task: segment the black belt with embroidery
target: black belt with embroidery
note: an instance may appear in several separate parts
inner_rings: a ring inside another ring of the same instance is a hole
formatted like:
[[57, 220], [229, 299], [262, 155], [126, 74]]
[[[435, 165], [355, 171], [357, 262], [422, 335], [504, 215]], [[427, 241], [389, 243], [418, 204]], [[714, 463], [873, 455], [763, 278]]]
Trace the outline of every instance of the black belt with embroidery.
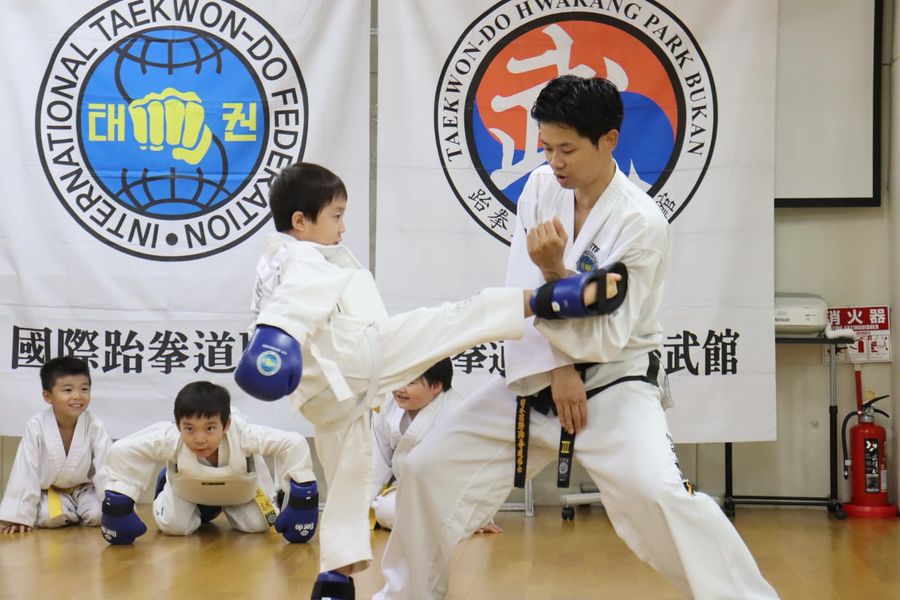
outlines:
[[[515, 421], [515, 461], [514, 484], [516, 488], [523, 488], [526, 480], [530, 414], [532, 408], [545, 415], [551, 412], [556, 416], [557, 410], [552, 398], [551, 388], [549, 386], [532, 395], [517, 397], [517, 407]], [[575, 435], [561, 428], [558, 454], [557, 475], [557, 488], [569, 488]], [[649, 363], [646, 375], [636, 376], [628, 376], [617, 379], [610, 383], [585, 391], [588, 399], [615, 385], [630, 381], [642, 381], [656, 385], [660, 366], [660, 352], [654, 351], [649, 354]], [[575, 364], [575, 366], [583, 380], [586, 370], [598, 363]]]

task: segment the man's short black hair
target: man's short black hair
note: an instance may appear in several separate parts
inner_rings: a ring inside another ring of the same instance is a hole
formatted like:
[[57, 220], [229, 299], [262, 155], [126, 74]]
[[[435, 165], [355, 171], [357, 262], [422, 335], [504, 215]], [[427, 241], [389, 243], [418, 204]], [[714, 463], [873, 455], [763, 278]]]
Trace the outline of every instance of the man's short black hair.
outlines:
[[565, 75], [552, 80], [542, 89], [531, 110], [531, 116], [540, 123], [548, 123], [573, 128], [579, 135], [588, 139], [596, 146], [602, 136], [612, 130], [620, 130], [624, 112], [621, 98], [616, 86], [603, 77], [584, 78], [573, 75]]
[[225, 388], [207, 381], [199, 381], [187, 384], [177, 394], [174, 406], [174, 415], [176, 424], [179, 424], [182, 418], [193, 417], [220, 417], [223, 426], [227, 424], [230, 418], [230, 392]]
[[87, 362], [81, 359], [69, 356], [64, 356], [51, 359], [40, 368], [40, 377], [43, 391], [51, 391], [57, 380], [61, 377], [79, 375], [86, 375], [90, 384], [91, 378], [89, 366]]
[[346, 188], [342, 180], [327, 168], [313, 163], [299, 162], [284, 168], [272, 182], [269, 192], [269, 203], [276, 230], [280, 232], [286, 232], [292, 230], [292, 217], [295, 212], [299, 211], [314, 224], [322, 210], [337, 198], [347, 198]]
[[451, 387], [453, 375], [453, 366], [450, 358], [445, 358], [432, 366], [423, 373], [422, 377], [429, 386], [435, 383], [441, 383], [444, 392], [449, 391]]

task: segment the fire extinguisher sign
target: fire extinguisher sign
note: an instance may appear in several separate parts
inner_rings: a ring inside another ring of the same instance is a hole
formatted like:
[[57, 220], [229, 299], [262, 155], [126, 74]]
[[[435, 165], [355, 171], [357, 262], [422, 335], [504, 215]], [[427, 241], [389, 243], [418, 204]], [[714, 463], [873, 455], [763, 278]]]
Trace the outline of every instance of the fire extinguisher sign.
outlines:
[[[855, 331], [858, 338], [856, 343], [848, 345], [843, 351], [838, 352], [837, 357], [838, 362], [858, 363], [863, 362], [888, 362], [892, 360], [891, 351], [890, 306], [870, 306], [860, 307], [850, 307], [828, 308], [829, 320], [832, 329], [851, 329]], [[826, 347], [825, 358], [827, 362], [829, 347]]]

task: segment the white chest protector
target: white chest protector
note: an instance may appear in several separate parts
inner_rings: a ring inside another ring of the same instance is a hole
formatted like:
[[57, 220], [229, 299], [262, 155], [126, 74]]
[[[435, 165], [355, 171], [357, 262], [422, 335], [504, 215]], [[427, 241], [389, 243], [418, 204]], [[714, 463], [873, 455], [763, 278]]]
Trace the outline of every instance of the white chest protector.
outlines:
[[220, 464], [225, 458], [226, 464], [216, 467], [202, 464], [192, 452], [179, 440], [174, 461], [167, 462], [167, 480], [173, 491], [177, 496], [194, 503], [215, 506], [229, 506], [246, 504], [254, 499], [258, 485], [255, 461], [253, 456], [245, 455], [241, 450], [234, 427], [230, 427], [219, 449]]

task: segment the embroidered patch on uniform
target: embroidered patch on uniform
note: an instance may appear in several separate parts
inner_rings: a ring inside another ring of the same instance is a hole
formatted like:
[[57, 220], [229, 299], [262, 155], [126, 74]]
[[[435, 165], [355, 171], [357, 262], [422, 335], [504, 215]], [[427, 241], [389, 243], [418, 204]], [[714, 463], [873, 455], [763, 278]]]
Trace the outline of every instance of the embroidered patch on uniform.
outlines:
[[576, 267], [579, 272], [594, 272], [598, 267], [598, 263], [596, 255], [590, 250], [586, 250], [579, 258], [576, 264]]

